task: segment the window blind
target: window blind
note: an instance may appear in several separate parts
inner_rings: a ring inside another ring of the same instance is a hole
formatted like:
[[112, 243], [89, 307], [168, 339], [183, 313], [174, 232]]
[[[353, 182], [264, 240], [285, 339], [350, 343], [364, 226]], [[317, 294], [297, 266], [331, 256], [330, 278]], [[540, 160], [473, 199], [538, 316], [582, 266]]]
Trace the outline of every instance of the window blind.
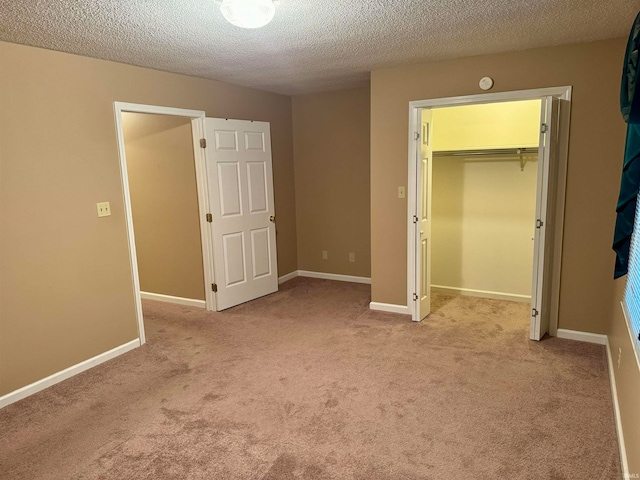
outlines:
[[639, 194], [634, 223], [633, 234], [632, 234], [626, 287], [624, 294], [624, 304], [630, 325], [632, 336], [635, 340], [633, 344], [640, 359], [640, 258], [640, 216], [638, 212], [640, 209], [640, 196]]

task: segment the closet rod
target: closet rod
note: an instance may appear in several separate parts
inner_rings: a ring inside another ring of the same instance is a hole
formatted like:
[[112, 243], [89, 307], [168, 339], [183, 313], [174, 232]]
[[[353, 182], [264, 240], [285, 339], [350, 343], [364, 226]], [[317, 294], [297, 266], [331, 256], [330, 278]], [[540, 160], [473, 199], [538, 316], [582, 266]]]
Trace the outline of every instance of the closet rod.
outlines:
[[482, 155], [485, 156], [508, 155], [515, 156], [513, 155], [538, 154], [538, 147], [533, 147], [531, 148], [519, 148], [497, 149], [488, 149], [466, 150], [440, 151], [434, 151], [432, 156], [462, 156], [466, 157], [471, 156], [478, 156]]

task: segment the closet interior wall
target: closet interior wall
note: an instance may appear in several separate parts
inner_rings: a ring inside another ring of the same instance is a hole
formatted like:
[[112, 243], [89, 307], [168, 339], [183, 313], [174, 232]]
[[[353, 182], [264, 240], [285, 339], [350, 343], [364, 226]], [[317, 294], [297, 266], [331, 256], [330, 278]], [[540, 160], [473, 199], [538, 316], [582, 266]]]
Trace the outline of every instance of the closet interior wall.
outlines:
[[122, 118], [137, 257], [141, 292], [172, 296], [196, 300], [205, 300], [203, 263], [191, 121], [190, 118], [140, 113], [124, 112]]
[[[433, 118], [432, 251], [432, 290], [448, 293], [471, 295], [530, 302], [532, 276], [537, 176], [537, 153], [520, 154], [512, 153], [523, 147], [535, 152], [538, 145], [541, 104], [538, 100], [433, 109]], [[510, 153], [487, 152], [509, 148]], [[457, 152], [443, 155], [437, 152]]]

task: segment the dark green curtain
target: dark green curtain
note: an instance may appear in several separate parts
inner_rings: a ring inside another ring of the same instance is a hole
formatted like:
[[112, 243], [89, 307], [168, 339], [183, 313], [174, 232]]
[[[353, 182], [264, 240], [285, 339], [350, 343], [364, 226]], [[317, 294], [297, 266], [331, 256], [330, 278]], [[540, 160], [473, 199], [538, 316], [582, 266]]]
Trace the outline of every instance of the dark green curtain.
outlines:
[[616, 253], [614, 279], [626, 274], [628, 270], [628, 260], [638, 194], [640, 187], [640, 87], [636, 95], [636, 84], [638, 80], [638, 66], [640, 46], [640, 12], [636, 18], [630, 34], [623, 66], [620, 101], [623, 118], [628, 123], [625, 153], [619, 198], [616, 210], [617, 214], [614, 237], [613, 248]]

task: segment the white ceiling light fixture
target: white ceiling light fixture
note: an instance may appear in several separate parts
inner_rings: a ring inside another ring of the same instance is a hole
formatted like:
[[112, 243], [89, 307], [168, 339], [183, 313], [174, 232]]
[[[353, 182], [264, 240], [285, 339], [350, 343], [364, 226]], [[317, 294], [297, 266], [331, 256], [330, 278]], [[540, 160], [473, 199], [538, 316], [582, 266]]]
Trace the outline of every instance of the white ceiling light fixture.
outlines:
[[273, 0], [223, 0], [220, 8], [225, 19], [234, 25], [242, 28], [253, 29], [262, 27], [268, 24], [273, 18], [275, 14], [275, 5]]

